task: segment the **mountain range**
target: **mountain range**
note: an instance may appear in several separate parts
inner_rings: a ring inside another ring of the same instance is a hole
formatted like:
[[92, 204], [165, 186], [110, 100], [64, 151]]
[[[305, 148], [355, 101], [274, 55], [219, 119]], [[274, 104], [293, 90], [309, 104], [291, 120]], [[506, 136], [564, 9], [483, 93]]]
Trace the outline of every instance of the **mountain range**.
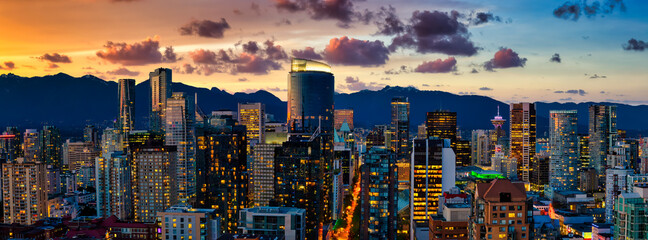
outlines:
[[[65, 136], [77, 136], [82, 134], [83, 127], [89, 123], [101, 127], [111, 126], [118, 115], [117, 82], [105, 81], [89, 74], [78, 78], [62, 73], [38, 77], [23, 77], [12, 74], [0, 74], [0, 126], [16, 126], [20, 128], [40, 128], [44, 125], [53, 125], [59, 127]], [[501, 116], [508, 120], [509, 112], [508, 104], [485, 96], [469, 95], [460, 95], [439, 91], [425, 91], [410, 87], [386, 87], [377, 91], [365, 90], [353, 93], [337, 93], [334, 97], [336, 109], [354, 109], [354, 126], [368, 128], [380, 124], [389, 124], [391, 115], [390, 102], [394, 96], [407, 96], [410, 103], [410, 117], [411, 131], [415, 133], [418, 125], [424, 123], [426, 111], [447, 110], [457, 112], [458, 124], [463, 136], [469, 136], [472, 129], [492, 129], [490, 121], [496, 114], [499, 105]], [[594, 104], [609, 104], [617, 106], [617, 125], [631, 136], [648, 135], [648, 105], [635, 106], [616, 103], [552, 103], [536, 102], [538, 137], [548, 137], [549, 110], [578, 110], [579, 133], [587, 133], [588, 125], [588, 106]], [[266, 112], [273, 115], [276, 120], [282, 121], [286, 119], [286, 103], [267, 91], [262, 90], [252, 93], [236, 93], [232, 94], [214, 87], [210, 89], [194, 87], [174, 81], [172, 90], [197, 96], [198, 107], [208, 115], [211, 111], [226, 109], [236, 110], [239, 102], [263, 102], [266, 106]], [[150, 86], [147, 79], [136, 85], [136, 128], [143, 129], [147, 126], [147, 119], [150, 102]]]

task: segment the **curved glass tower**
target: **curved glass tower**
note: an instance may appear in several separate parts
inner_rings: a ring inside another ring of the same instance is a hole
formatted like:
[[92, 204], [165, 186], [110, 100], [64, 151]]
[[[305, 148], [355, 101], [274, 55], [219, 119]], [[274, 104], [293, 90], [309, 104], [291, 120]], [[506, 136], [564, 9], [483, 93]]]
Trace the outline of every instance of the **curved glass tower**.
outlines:
[[292, 61], [288, 87], [288, 118], [287, 122], [291, 133], [314, 133], [319, 125], [321, 133], [329, 133], [333, 132], [334, 113], [333, 101], [334, 89], [334, 78], [329, 65], [315, 61], [295, 58]]

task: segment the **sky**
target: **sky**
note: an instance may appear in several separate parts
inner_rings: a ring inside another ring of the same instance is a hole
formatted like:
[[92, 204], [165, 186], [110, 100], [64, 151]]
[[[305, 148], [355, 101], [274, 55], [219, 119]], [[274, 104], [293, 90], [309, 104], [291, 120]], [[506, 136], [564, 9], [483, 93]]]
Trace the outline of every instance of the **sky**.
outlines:
[[561, 102], [605, 101], [632, 104], [648, 104], [648, 14], [648, 2], [639, 0], [582, 0], [578, 1], [528, 0], [507, 1], [439, 0], [208, 0], [0, 0], [0, 74], [11, 73], [23, 76], [41, 76], [63, 72], [77, 77], [89, 74], [111, 81], [123, 78], [133, 78], [140, 82], [148, 79], [148, 73], [159, 67], [173, 68], [173, 81], [204, 88], [216, 87], [229, 92], [253, 92], [263, 88], [285, 101], [290, 58], [295, 57], [315, 59], [330, 64], [335, 75], [337, 92], [348, 93], [366, 89], [377, 90], [387, 86], [413, 86], [422, 90], [437, 90], [460, 94], [484, 95], [506, 102], [534, 101]]

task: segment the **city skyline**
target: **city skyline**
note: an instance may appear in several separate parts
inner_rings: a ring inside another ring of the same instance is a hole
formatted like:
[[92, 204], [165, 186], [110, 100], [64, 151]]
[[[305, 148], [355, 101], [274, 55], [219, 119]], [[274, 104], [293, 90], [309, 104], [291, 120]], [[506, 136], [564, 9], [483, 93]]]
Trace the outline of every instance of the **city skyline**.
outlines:
[[[535, 101], [566, 102], [604, 101], [637, 105], [648, 103], [641, 93], [648, 85], [641, 77], [648, 71], [643, 67], [646, 32], [645, 16], [641, 16], [648, 5], [639, 1], [612, 1], [614, 10], [603, 4], [596, 12], [580, 11], [580, 15], [562, 14], [563, 1], [498, 3], [481, 1], [406, 1], [390, 10], [390, 1], [331, 1], [329, 8], [316, 8], [301, 1], [238, 1], [219, 8], [220, 2], [201, 1], [190, 4], [181, 4], [172, 1], [161, 3], [168, 7], [154, 9], [170, 17], [160, 18], [147, 18], [140, 12], [152, 8], [151, 1], [95, 1], [76, 0], [51, 2], [0, 2], [0, 23], [7, 27], [0, 30], [1, 73], [35, 76], [65, 72], [75, 76], [90, 74], [112, 81], [122, 78], [133, 78], [141, 83], [152, 68], [163, 67], [174, 69], [176, 81], [200, 87], [218, 87], [229, 92], [248, 92], [264, 88], [285, 101], [285, 74], [292, 56], [322, 58], [331, 64], [338, 80], [335, 86], [337, 92], [349, 93], [364, 89], [380, 90], [384, 85], [413, 86], [423, 90], [437, 90], [460, 94], [473, 94], [489, 96], [505, 102]], [[426, 48], [394, 44], [395, 34], [375, 34], [380, 31], [395, 30], [376, 23], [393, 13], [406, 28], [431, 16], [449, 20], [456, 34], [440, 34], [446, 37], [466, 40], [470, 49]], [[514, 61], [505, 63], [490, 60], [498, 56]], [[49, 11], [20, 11], [37, 7]], [[229, 57], [231, 62], [221, 61], [223, 56]], [[360, 49], [373, 49], [370, 55]], [[454, 18], [453, 9], [462, 15]], [[519, 33], [510, 38], [510, 30]], [[69, 10], [82, 7], [85, 11]]]

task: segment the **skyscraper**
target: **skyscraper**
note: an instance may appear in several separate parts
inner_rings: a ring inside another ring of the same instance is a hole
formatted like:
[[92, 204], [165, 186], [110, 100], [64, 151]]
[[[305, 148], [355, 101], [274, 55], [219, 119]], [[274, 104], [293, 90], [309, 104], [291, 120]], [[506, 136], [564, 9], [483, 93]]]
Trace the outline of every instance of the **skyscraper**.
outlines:
[[509, 145], [508, 138], [506, 132], [503, 127], [506, 121], [500, 114], [500, 110], [498, 105], [497, 110], [497, 115], [490, 121], [493, 125], [494, 129], [490, 133], [490, 149], [491, 155], [494, 154], [495, 148], [496, 145], [500, 145], [503, 147], [502, 152], [507, 153], [510, 151], [508, 149]]
[[[622, 167], [615, 167], [606, 170], [605, 199], [605, 218], [607, 223], [613, 223], [614, 221], [615, 204], [617, 197], [621, 194], [625, 192], [632, 192], [632, 186], [628, 186], [627, 179], [629, 175], [633, 174], [633, 170]], [[620, 209], [616, 209], [617, 211]]]
[[42, 153], [40, 136], [39, 132], [35, 129], [26, 129], [24, 134], [23, 145], [23, 151], [24, 157], [26, 162], [32, 162], [41, 160]]
[[167, 99], [165, 114], [165, 144], [169, 146], [175, 146], [178, 154], [175, 165], [177, 173], [176, 174], [178, 187], [177, 190], [179, 200], [184, 202], [196, 195], [196, 161], [195, 157], [196, 153], [195, 132], [195, 109], [193, 97], [182, 92], [174, 92], [172, 97]]
[[133, 204], [131, 176], [131, 162], [123, 148], [124, 136], [121, 129], [116, 129], [108, 128], [103, 131], [102, 137], [101, 156], [96, 158], [95, 169], [96, 167], [96, 184], [97, 216], [105, 218], [114, 215], [123, 220], [131, 218]]
[[167, 209], [178, 202], [175, 164], [177, 155], [175, 146], [165, 146], [158, 142], [151, 139], [143, 144], [135, 143], [129, 141], [129, 147], [132, 151], [129, 154], [132, 161], [132, 168], [134, 217], [135, 221], [142, 222], [154, 222], [156, 219], [156, 213]]
[[394, 97], [391, 101], [391, 125], [394, 136], [392, 139], [394, 150], [398, 158], [406, 158], [410, 150], [409, 145], [409, 122], [410, 106], [407, 97]]
[[263, 142], [265, 129], [265, 105], [262, 103], [238, 103], [238, 121], [240, 125], [246, 126], [248, 145], [248, 147]]
[[457, 138], [457, 112], [442, 111], [438, 110], [440, 111], [428, 112], [426, 118], [426, 128], [428, 137], [435, 137], [441, 139], [450, 139], [452, 145], [456, 144]]
[[86, 142], [92, 143], [96, 148], [98, 148], [100, 144], [99, 133], [97, 128], [93, 125], [86, 125], [84, 128], [84, 136], [83, 141]]
[[136, 83], [134, 79], [119, 79], [118, 87], [119, 105], [119, 111], [118, 128], [122, 133], [127, 134], [134, 130], [135, 108], [135, 83]]
[[395, 240], [397, 230], [398, 178], [396, 162], [396, 157], [394, 153], [383, 147], [375, 147], [368, 150], [366, 154], [365, 161], [361, 168], [361, 177], [360, 208], [360, 239], [388, 239]]
[[15, 223], [26, 225], [31, 225], [35, 223], [39, 220], [47, 217], [47, 173], [45, 164], [38, 162], [28, 162], [23, 158], [18, 158], [14, 161], [9, 163], [2, 164], [2, 193], [4, 209], [4, 223], [10, 224]]
[[252, 201], [255, 207], [264, 206], [268, 206], [274, 197], [274, 171], [275, 149], [282, 146], [279, 144], [271, 144], [263, 143], [257, 145], [254, 150], [254, 165], [252, 176], [253, 174], [253, 192]]
[[238, 219], [239, 211], [249, 206], [248, 192], [249, 176], [247, 165], [247, 148], [246, 131], [245, 126], [238, 125], [234, 125], [233, 120], [228, 123], [214, 128], [205, 129], [203, 134], [199, 135], [197, 142], [200, 153], [200, 158], [198, 163], [199, 167], [197, 182], [199, 189], [196, 202], [198, 207], [216, 209], [216, 216], [221, 219], [222, 230], [228, 233], [236, 232], [238, 224]]
[[0, 162], [5, 162], [13, 160], [22, 155], [23, 152], [22, 147], [22, 141], [23, 139], [21, 134], [16, 127], [7, 127], [5, 131], [0, 136]]
[[60, 132], [58, 128], [51, 126], [44, 126], [42, 131], [40, 132], [41, 138], [40, 137], [41, 143], [40, 143], [42, 151], [41, 161], [47, 165], [51, 165], [55, 168], [61, 168], [62, 152], [62, 144]]
[[579, 141], [577, 133], [577, 110], [552, 110], [550, 113], [550, 136], [549, 140], [550, 146], [550, 169], [549, 186], [555, 190], [576, 190], [579, 184], [578, 180], [579, 174]]
[[149, 127], [151, 131], [160, 132], [164, 132], [165, 120], [165, 113], [167, 101], [172, 95], [172, 73], [171, 69], [159, 68], [154, 71], [149, 73], [149, 78], [151, 93], [151, 107], [149, 117]]
[[443, 139], [415, 139], [413, 142], [413, 150], [410, 165], [410, 178], [411, 188], [410, 207], [410, 233], [415, 234], [415, 228], [427, 228], [430, 215], [437, 215], [439, 196], [444, 192], [455, 186], [455, 178], [456, 162], [455, 155], [450, 146], [449, 140]]
[[479, 129], [477, 130], [473, 130], [471, 136], [471, 159], [472, 165], [488, 165], [490, 162], [490, 158], [491, 154], [490, 149], [491, 146], [490, 141], [490, 131], [486, 130]]
[[294, 58], [291, 64], [291, 72], [289, 73], [288, 96], [288, 118], [287, 122], [291, 133], [314, 133], [319, 126], [322, 133], [333, 133], [334, 110], [333, 106], [334, 78], [330, 66], [316, 61]]
[[608, 151], [614, 144], [616, 140], [617, 129], [616, 120], [616, 106], [596, 105], [591, 105], [589, 108], [589, 136], [590, 166], [596, 169], [601, 182], [605, 175], [606, 164]]
[[534, 103], [512, 103], [510, 106], [510, 122], [510, 157], [518, 159], [518, 178], [523, 181], [529, 182], [530, 178], [530, 172], [535, 156], [536, 134], [536, 109]]

